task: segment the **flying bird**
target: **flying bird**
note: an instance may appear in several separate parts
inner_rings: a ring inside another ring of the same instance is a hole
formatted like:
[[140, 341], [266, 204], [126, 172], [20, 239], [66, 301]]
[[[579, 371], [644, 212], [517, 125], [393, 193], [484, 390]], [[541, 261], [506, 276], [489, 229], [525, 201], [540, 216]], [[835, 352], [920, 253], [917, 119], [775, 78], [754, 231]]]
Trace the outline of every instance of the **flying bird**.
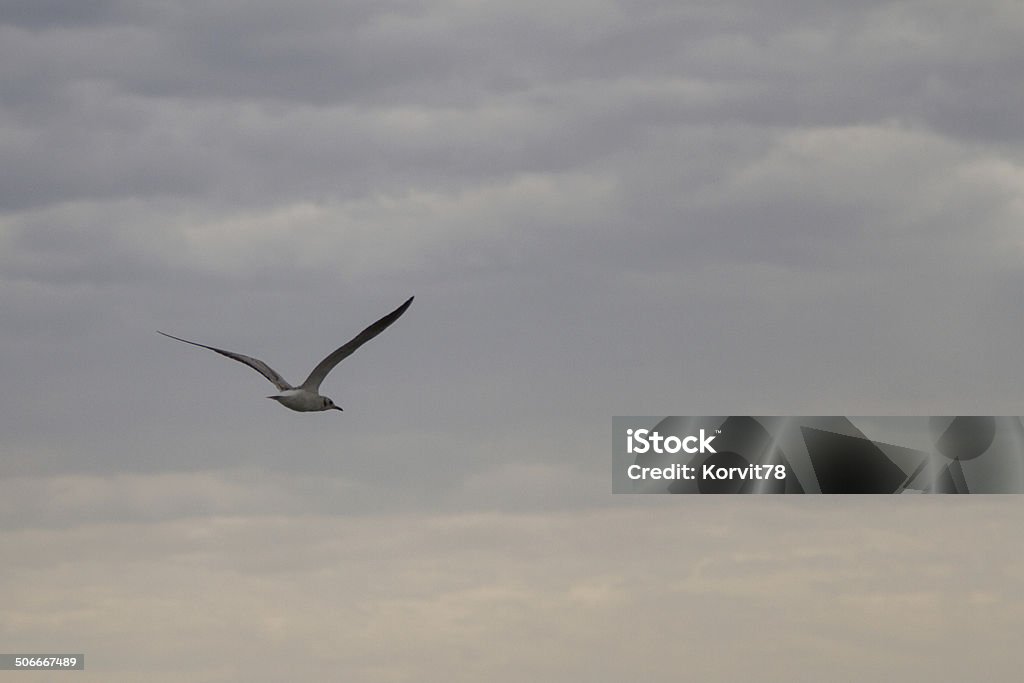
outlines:
[[182, 342], [205, 348], [240, 362], [254, 369], [274, 384], [281, 393], [277, 395], [267, 397], [294, 411], [306, 412], [332, 410], [344, 410], [335, 404], [332, 399], [319, 394], [319, 388], [322, 382], [335, 366], [393, 323], [408, 309], [415, 297], [411, 297], [399, 307], [367, 327], [354, 338], [328, 355], [314, 368], [304, 382], [296, 388], [290, 385], [282, 376], [261, 360], [237, 353], [200, 344], [165, 333], [158, 330], [159, 334]]

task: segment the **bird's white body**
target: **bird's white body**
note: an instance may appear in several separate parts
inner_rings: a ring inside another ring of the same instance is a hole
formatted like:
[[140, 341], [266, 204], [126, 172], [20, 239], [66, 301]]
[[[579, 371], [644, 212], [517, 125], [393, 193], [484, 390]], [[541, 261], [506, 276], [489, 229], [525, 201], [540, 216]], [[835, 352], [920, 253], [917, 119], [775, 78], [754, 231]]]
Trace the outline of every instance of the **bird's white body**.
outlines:
[[300, 389], [287, 390], [278, 395], [266, 397], [277, 401], [282, 405], [295, 411], [304, 412], [312, 412], [328, 410], [334, 407], [331, 400], [316, 393]]
[[343, 410], [329, 398], [319, 393], [320, 385], [329, 372], [339, 363], [365, 343], [379, 334], [401, 316], [414, 300], [412, 296], [398, 308], [369, 326], [348, 342], [331, 353], [316, 366], [302, 384], [296, 387], [288, 383], [282, 376], [261, 360], [238, 353], [197, 343], [158, 331], [158, 333], [181, 342], [207, 349], [251, 367], [273, 383], [281, 393], [267, 397], [277, 401], [282, 405], [292, 410], [302, 412], [316, 412], [330, 410]]

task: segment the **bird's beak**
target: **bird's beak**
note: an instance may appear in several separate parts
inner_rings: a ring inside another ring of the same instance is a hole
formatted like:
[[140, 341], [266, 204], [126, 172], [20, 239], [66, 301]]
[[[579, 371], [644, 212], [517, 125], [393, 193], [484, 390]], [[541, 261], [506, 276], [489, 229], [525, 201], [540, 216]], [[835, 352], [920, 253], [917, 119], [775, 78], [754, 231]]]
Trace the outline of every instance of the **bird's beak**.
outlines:
[[335, 409], [339, 411], [344, 411], [342, 410], [344, 409], [339, 406], [333, 406], [333, 409]]

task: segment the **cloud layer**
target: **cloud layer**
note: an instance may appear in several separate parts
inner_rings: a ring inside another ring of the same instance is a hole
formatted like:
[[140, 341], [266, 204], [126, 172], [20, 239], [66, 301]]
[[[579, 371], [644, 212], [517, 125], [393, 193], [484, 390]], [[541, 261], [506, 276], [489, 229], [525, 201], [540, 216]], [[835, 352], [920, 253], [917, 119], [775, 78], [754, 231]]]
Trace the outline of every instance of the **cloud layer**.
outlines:
[[[274, 680], [338, 675], [359, 680], [677, 680], [682, 671], [702, 680], [829, 678], [829, 661], [860, 676], [960, 681], [978, 666], [1007, 681], [1019, 619], [1020, 557], [1005, 545], [1016, 522], [1008, 503], [715, 503], [611, 497], [608, 434], [612, 414], [1024, 414], [1017, 378], [1024, 159], [1020, 126], [1024, 13], [1015, 2], [598, 2], [288, 2], [49, 2], [7, 1], [0, 13], [0, 273], [0, 535], [20, 551], [0, 581], [13, 600], [2, 632], [9, 648], [84, 648], [95, 680]], [[401, 320], [335, 370], [322, 387], [346, 412], [298, 416], [263, 398], [271, 387], [248, 368], [155, 335], [157, 329], [259, 357], [293, 380], [357, 331], [414, 293], [417, 302]]]
[[[1011, 538], [1020, 521], [1012, 500], [886, 501], [874, 497], [864, 502], [812, 500], [741, 505], [732, 500], [698, 501], [680, 519], [678, 502], [628, 509], [551, 514], [336, 517], [259, 515], [239, 517], [206, 516], [156, 524], [127, 522], [87, 525], [44, 535], [4, 532], [2, 540], [21, 549], [5, 569], [10, 590], [2, 634], [9, 647], [31, 648], [39, 642], [71, 643], [87, 652], [85, 680], [126, 680], [273, 681], [285, 678], [316, 679], [337, 674], [368, 680], [408, 681], [543, 680], [676, 680], [680, 676], [727, 681], [748, 676], [809, 682], [836, 675], [954, 681], [982, 669], [994, 680], [1012, 680], [1018, 659], [1015, 640], [1024, 622], [1019, 600], [1024, 568], [1012, 544], [990, 544], [992, 536]], [[935, 644], [954, 642], [953, 651], [935, 652]]]

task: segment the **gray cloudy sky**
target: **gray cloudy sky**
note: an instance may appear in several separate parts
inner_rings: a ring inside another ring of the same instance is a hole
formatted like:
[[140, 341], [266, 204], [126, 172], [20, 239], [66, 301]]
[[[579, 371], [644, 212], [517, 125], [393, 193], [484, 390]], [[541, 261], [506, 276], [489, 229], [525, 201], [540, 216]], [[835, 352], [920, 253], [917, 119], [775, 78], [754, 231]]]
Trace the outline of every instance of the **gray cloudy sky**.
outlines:
[[[1016, 498], [952, 500], [707, 500], [610, 495], [610, 427], [612, 414], [1024, 414], [1020, 361], [1024, 193], [1024, 6], [1012, 0], [841, 3], [800, 0], [689, 2], [231, 1], [209, 2], [0, 0], [0, 361], [7, 389], [0, 396], [1, 651], [85, 651], [84, 681], [414, 681], [831, 680], [838, 669], [854, 680], [1018, 680], [1024, 565], [1017, 541], [1024, 515]], [[155, 335], [157, 329], [260, 357], [296, 382], [327, 352], [414, 293], [417, 301], [395, 325], [340, 366], [322, 387], [346, 412], [297, 415], [266, 399], [274, 388], [251, 369]]]

